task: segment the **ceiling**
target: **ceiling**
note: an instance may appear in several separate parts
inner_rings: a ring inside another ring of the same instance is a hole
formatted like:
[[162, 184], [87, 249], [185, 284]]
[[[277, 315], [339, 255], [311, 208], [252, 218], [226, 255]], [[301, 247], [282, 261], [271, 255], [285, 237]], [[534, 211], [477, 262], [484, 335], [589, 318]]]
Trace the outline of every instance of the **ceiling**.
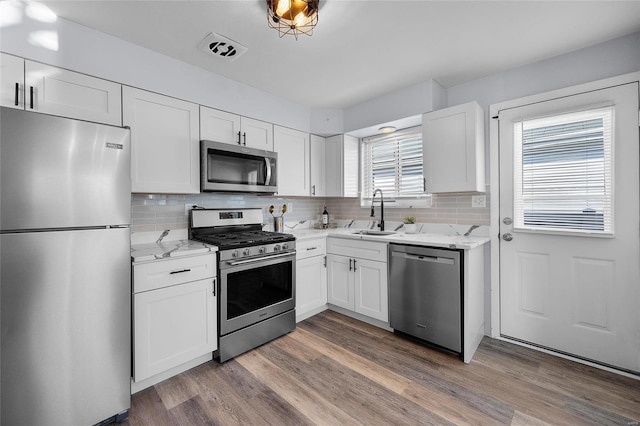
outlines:
[[[546, 59], [640, 30], [640, 1], [442, 1], [320, 0], [319, 23], [312, 36], [300, 35], [297, 41], [293, 36], [278, 37], [278, 33], [267, 25], [265, 2], [261, 0], [209, 1], [100, 1], [45, 1], [45, 4], [59, 16], [191, 64], [311, 108], [346, 108], [411, 85], [431, 79], [449, 87], [494, 73]], [[247, 52], [231, 63], [198, 50], [198, 45], [210, 31], [218, 33], [248, 48]]]

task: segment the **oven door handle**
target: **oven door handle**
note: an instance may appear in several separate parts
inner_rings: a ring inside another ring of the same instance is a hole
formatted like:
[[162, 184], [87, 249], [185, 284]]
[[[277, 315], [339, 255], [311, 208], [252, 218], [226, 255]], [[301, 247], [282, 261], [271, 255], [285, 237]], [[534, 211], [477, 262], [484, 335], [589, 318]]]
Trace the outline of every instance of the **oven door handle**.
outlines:
[[289, 252], [285, 253], [274, 255], [267, 256], [263, 257], [244, 260], [241, 260], [232, 262], [228, 262], [228, 265], [233, 266], [251, 263], [264, 261], [290, 256], [295, 256], [296, 252]]

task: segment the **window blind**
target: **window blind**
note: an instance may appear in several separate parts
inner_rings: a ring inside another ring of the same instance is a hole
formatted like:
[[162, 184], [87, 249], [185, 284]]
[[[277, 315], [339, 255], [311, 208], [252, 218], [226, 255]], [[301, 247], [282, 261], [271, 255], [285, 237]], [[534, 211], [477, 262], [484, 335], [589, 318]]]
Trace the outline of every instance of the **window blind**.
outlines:
[[378, 136], [362, 140], [362, 198], [371, 199], [375, 189], [381, 189], [386, 198], [416, 197], [424, 195], [423, 190], [423, 175], [422, 136], [421, 127], [419, 126], [392, 133], [392, 135]]
[[612, 160], [613, 138], [612, 129], [613, 107], [602, 108], [523, 121], [515, 124], [514, 131], [514, 224], [516, 229], [581, 233], [613, 234], [613, 195]]

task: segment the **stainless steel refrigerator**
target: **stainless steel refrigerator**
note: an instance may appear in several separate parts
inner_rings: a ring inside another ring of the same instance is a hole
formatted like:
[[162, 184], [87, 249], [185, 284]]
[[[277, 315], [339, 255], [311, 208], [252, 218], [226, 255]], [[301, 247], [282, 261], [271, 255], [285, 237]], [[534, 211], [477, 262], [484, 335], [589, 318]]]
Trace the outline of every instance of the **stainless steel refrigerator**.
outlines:
[[0, 168], [1, 388], [1, 425], [38, 425], [42, 424], [91, 425], [113, 417], [126, 418], [130, 404], [131, 303], [130, 272], [130, 137], [128, 129], [12, 109], [2, 107], [0, 111]]

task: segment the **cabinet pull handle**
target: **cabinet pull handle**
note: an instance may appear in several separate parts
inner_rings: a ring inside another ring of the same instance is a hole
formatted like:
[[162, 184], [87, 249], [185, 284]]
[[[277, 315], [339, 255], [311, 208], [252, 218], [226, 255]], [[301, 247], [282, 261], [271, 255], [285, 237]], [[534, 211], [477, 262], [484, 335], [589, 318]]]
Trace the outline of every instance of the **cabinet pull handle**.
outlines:
[[423, 178], [423, 193], [426, 193], [426, 178]]
[[353, 259], [349, 259], [349, 271], [352, 271], [352, 263]]
[[217, 280], [215, 277], [213, 280], [213, 294], [214, 298], [216, 296], [216, 292]]
[[179, 270], [170, 272], [170, 274], [176, 274], [180, 273], [189, 272], [192, 270], [190, 269], [182, 269], [184, 270]]
[[238, 145], [241, 145], [241, 133], [239, 130], [237, 134], [238, 136]]
[[30, 108], [33, 109], [34, 107], [34, 87], [32, 86], [30, 86]]
[[[315, 196], [316, 194], [316, 189], [315, 191], [316, 185], [312, 185], [312, 195]], [[17, 103], [16, 104], [17, 106]]]
[[354, 273], [357, 269], [356, 268], [356, 259], [353, 259], [353, 267]]
[[246, 132], [244, 132], [243, 135], [243, 145], [246, 146]]
[[314, 250], [318, 249], [317, 245], [316, 247], [309, 247], [306, 249], [307, 251]]
[[19, 104], [19, 84], [17, 81], [15, 84], [15, 106], [18, 106]]
[[327, 265], [327, 257], [325, 254], [324, 259], [324, 266], [326, 269]]

